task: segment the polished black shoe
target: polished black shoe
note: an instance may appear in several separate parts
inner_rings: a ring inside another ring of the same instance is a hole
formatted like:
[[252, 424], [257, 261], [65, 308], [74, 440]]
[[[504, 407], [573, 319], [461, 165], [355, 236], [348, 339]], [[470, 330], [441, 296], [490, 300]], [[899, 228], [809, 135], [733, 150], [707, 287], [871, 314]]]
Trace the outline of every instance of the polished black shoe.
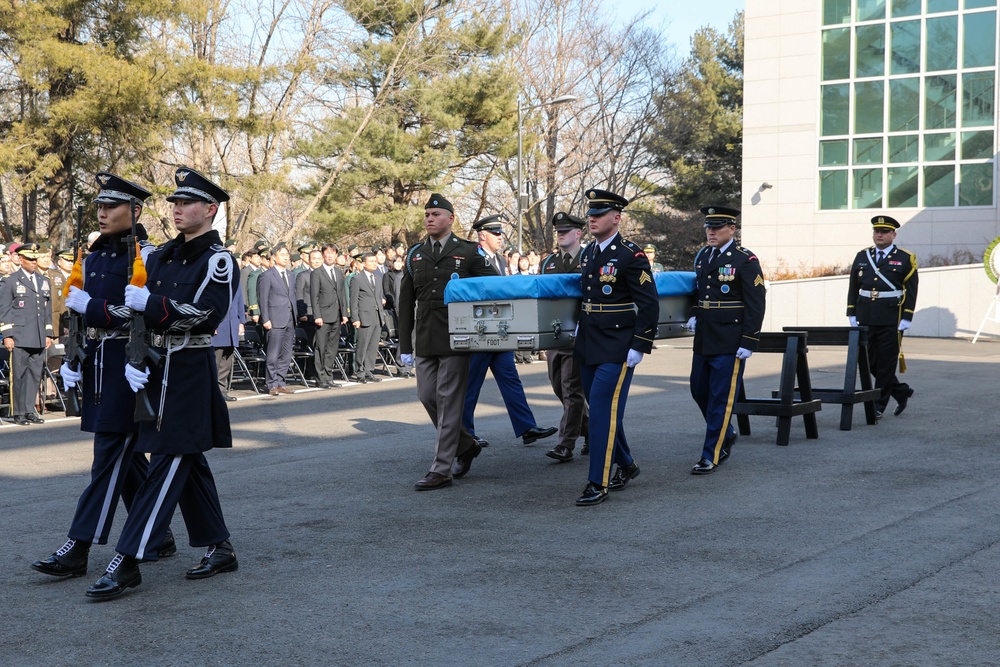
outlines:
[[14, 415], [13, 421], [17, 425], [28, 425], [31, 423], [25, 415]]
[[419, 491], [440, 489], [452, 485], [452, 479], [445, 476], [439, 473], [433, 472], [429, 472], [426, 476], [415, 483], [415, 489]]
[[737, 440], [737, 436], [734, 432], [734, 434], [726, 438], [722, 446], [719, 456], [718, 465], [720, 465], [730, 457], [732, 445], [733, 446]]
[[485, 439], [477, 436], [473, 436], [477, 444], [481, 447], [485, 448], [490, 446], [488, 441]]
[[546, 456], [557, 460], [561, 462], [568, 462], [572, 460], [573, 456], [573, 451], [564, 445], [560, 444], [555, 447], [547, 452], [546, 451]]
[[186, 571], [185, 575], [186, 579], [201, 579], [208, 578], [220, 573], [230, 572], [238, 570], [238, 561], [234, 550], [228, 539], [219, 544], [210, 546], [205, 555], [198, 564]]
[[608, 489], [589, 482], [583, 493], [574, 503], [578, 506], [586, 506], [595, 505], [605, 501], [608, 496]]
[[898, 416], [906, 409], [908, 402], [909, 398], [913, 396], [914, 392], [913, 388], [908, 388], [904, 395], [897, 399], [897, 404], [893, 412], [894, 416]]
[[226, 402], [233, 402], [237, 401], [237, 398], [227, 393], [223, 393], [223, 396]]
[[159, 558], [167, 558], [176, 555], [177, 551], [176, 541], [172, 532], [168, 526], [163, 542], [158, 550], [158, 554]]
[[[43, 419], [35, 413], [29, 413], [23, 416], [31, 423], [36, 424], [41, 424], [45, 423], [44, 419]], [[912, 389], [911, 392], [912, 395]]]
[[117, 597], [129, 589], [140, 585], [142, 581], [138, 560], [133, 557], [118, 553], [111, 562], [103, 576], [86, 591], [86, 596], [95, 600], [107, 600]]
[[692, 469], [691, 474], [696, 475], [704, 475], [713, 473], [718, 466], [710, 460], [706, 458], [702, 458]]
[[640, 469], [634, 461], [631, 465], [624, 467], [618, 466], [608, 486], [608, 490], [615, 491], [624, 489], [628, 482], [636, 477], [640, 474]]
[[452, 467], [452, 474], [453, 478], [460, 478], [467, 474], [471, 468], [472, 462], [482, 451], [482, 447], [477, 444], [471, 447], [464, 453], [457, 457]]
[[590, 449], [589, 444], [589, 440], [587, 439], [586, 438], [580, 452], [582, 456], [583, 455], [589, 455]]
[[90, 543], [77, 540], [70, 538], [61, 548], [44, 560], [36, 561], [30, 566], [35, 570], [44, 574], [57, 577], [77, 577], [85, 575], [87, 571]]
[[380, 382], [382, 378], [378, 378], [371, 374], [370, 374], [366, 376], [366, 380], [369, 382]]
[[545, 428], [534, 426], [521, 435], [524, 446], [525, 445], [529, 445], [537, 441], [551, 436], [558, 432], [558, 427], [545, 427]]

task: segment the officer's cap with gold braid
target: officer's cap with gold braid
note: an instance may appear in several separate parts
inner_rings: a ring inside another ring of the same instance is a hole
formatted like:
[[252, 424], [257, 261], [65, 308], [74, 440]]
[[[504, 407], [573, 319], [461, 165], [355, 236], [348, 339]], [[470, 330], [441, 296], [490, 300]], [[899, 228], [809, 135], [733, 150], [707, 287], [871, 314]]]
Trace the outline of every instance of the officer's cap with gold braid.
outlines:
[[454, 213], [453, 205], [441, 195], [437, 193], [433, 193], [425, 205], [425, 209], [436, 208], [443, 209], [448, 211]]
[[589, 189], [586, 194], [589, 201], [589, 208], [587, 212], [587, 216], [599, 216], [609, 211], [613, 210], [621, 212], [628, 205], [629, 200], [617, 194], [607, 191], [595, 189]]
[[875, 230], [889, 230], [893, 231], [899, 228], [900, 224], [898, 221], [891, 217], [883, 215], [872, 217], [871, 224]]
[[116, 175], [106, 172], [98, 172], [95, 176], [95, 180], [100, 190], [92, 203], [115, 205], [128, 203], [133, 197], [141, 203], [153, 194], [136, 183], [126, 180]]
[[574, 229], [583, 229], [585, 225], [585, 221], [568, 213], [560, 211], [553, 216], [551, 223], [555, 231], [566, 231]]
[[701, 207], [700, 212], [705, 216], [704, 227], [719, 227], [736, 224], [736, 218], [741, 214], [740, 210], [726, 207], [716, 206]]
[[487, 231], [495, 234], [499, 234], [503, 233], [503, 225], [507, 220], [505, 214], [499, 214], [486, 217], [473, 223], [472, 229], [476, 231]]
[[186, 200], [201, 201], [218, 204], [229, 200], [229, 194], [202, 174], [190, 168], [183, 167], [176, 170], [175, 175], [175, 182], [178, 188], [174, 193], [166, 198], [167, 201]]
[[37, 260], [42, 253], [43, 253], [39, 244], [31, 242], [33, 243], [26, 243], [19, 246], [15, 252], [22, 257], [31, 260]]

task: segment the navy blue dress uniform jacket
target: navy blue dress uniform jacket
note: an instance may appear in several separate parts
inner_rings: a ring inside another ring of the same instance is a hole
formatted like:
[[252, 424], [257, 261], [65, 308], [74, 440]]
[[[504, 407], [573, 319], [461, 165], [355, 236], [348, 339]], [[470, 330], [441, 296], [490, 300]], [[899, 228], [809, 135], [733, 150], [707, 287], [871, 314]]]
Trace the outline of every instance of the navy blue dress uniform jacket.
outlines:
[[[412, 246], [407, 254], [400, 290], [398, 315], [399, 339], [399, 351], [403, 354], [415, 353], [418, 357], [447, 356], [456, 354], [450, 347], [447, 306], [444, 302], [444, 291], [449, 280], [470, 277], [482, 277], [499, 275], [479, 252], [477, 243], [461, 239], [452, 233], [442, 241], [442, 250], [438, 258], [434, 259], [430, 239]], [[415, 346], [412, 341], [414, 330], [416, 334]]]
[[[150, 253], [147, 263], [149, 298], [143, 315], [148, 331], [172, 336], [199, 335], [211, 336], [225, 318], [239, 286], [239, 276], [232, 254], [225, 249], [217, 232], [213, 230], [186, 242], [182, 234]], [[137, 450], [149, 453], [175, 455], [200, 453], [213, 448], [232, 447], [232, 440], [228, 410], [219, 388], [214, 349], [210, 346], [177, 350], [170, 355], [167, 368], [152, 368], [146, 388], [154, 410], [160, 405], [164, 372], [169, 373], [159, 430], [156, 421], [142, 421]], [[165, 359], [167, 350], [159, 349]]]
[[0, 284], [0, 337], [5, 338], [13, 338], [17, 347], [26, 348], [45, 348], [47, 337], [53, 337], [51, 302], [51, 282], [45, 274], [35, 271], [34, 278], [37, 290], [23, 270], [19, 268]]
[[630, 348], [645, 353], [651, 352], [659, 317], [659, 301], [648, 260], [640, 247], [616, 234], [603, 253], [596, 240], [582, 252], [580, 262], [583, 310], [574, 349], [575, 357], [583, 364], [625, 363]]
[[697, 302], [692, 314], [697, 317], [693, 353], [707, 356], [736, 353], [740, 347], [756, 352], [764, 316], [766, 289], [759, 261], [752, 252], [739, 246], [733, 241], [714, 262], [709, 263], [711, 246], [703, 247], [696, 255], [694, 264], [697, 277]]
[[[879, 326], [897, 326], [901, 319], [912, 320], [917, 299], [918, 277], [916, 255], [895, 246], [877, 267], [885, 280], [879, 278], [868, 258], [869, 251], [873, 262], [877, 259], [877, 249], [873, 246], [867, 250], [860, 251], [855, 258], [851, 270], [848, 293], [847, 315], [857, 317], [859, 324]], [[861, 289], [870, 292], [905, 291], [903, 296], [889, 298], [875, 298], [859, 295]]]

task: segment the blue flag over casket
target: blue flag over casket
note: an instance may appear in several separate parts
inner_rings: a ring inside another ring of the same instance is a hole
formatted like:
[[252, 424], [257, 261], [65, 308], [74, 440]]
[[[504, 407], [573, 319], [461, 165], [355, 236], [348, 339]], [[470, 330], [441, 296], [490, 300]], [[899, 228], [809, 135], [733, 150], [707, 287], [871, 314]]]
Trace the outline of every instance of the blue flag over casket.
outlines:
[[[452, 280], [447, 283], [444, 298], [446, 304], [451, 303], [524, 299], [560, 299], [565, 298], [578, 299], [582, 298], [579, 274], [555, 274], [526, 276], [521, 275], [506, 277], [498, 276]], [[653, 275], [659, 297], [692, 295], [696, 292], [696, 274], [692, 272], [671, 272], [653, 273]]]

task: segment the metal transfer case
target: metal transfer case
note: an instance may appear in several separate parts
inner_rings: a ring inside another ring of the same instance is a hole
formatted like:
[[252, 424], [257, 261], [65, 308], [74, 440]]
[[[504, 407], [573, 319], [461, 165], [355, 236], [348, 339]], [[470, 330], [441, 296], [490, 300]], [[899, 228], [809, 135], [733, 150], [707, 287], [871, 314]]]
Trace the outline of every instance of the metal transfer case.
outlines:
[[[582, 296], [579, 273], [550, 275], [470, 278], [448, 281], [445, 292], [445, 301], [448, 306], [450, 346], [453, 350], [474, 352], [559, 349], [573, 347]], [[695, 274], [691, 272], [665, 272], [653, 274], [660, 300], [660, 315], [656, 338], [670, 338], [689, 334], [682, 328], [689, 318], [695, 296]]]

